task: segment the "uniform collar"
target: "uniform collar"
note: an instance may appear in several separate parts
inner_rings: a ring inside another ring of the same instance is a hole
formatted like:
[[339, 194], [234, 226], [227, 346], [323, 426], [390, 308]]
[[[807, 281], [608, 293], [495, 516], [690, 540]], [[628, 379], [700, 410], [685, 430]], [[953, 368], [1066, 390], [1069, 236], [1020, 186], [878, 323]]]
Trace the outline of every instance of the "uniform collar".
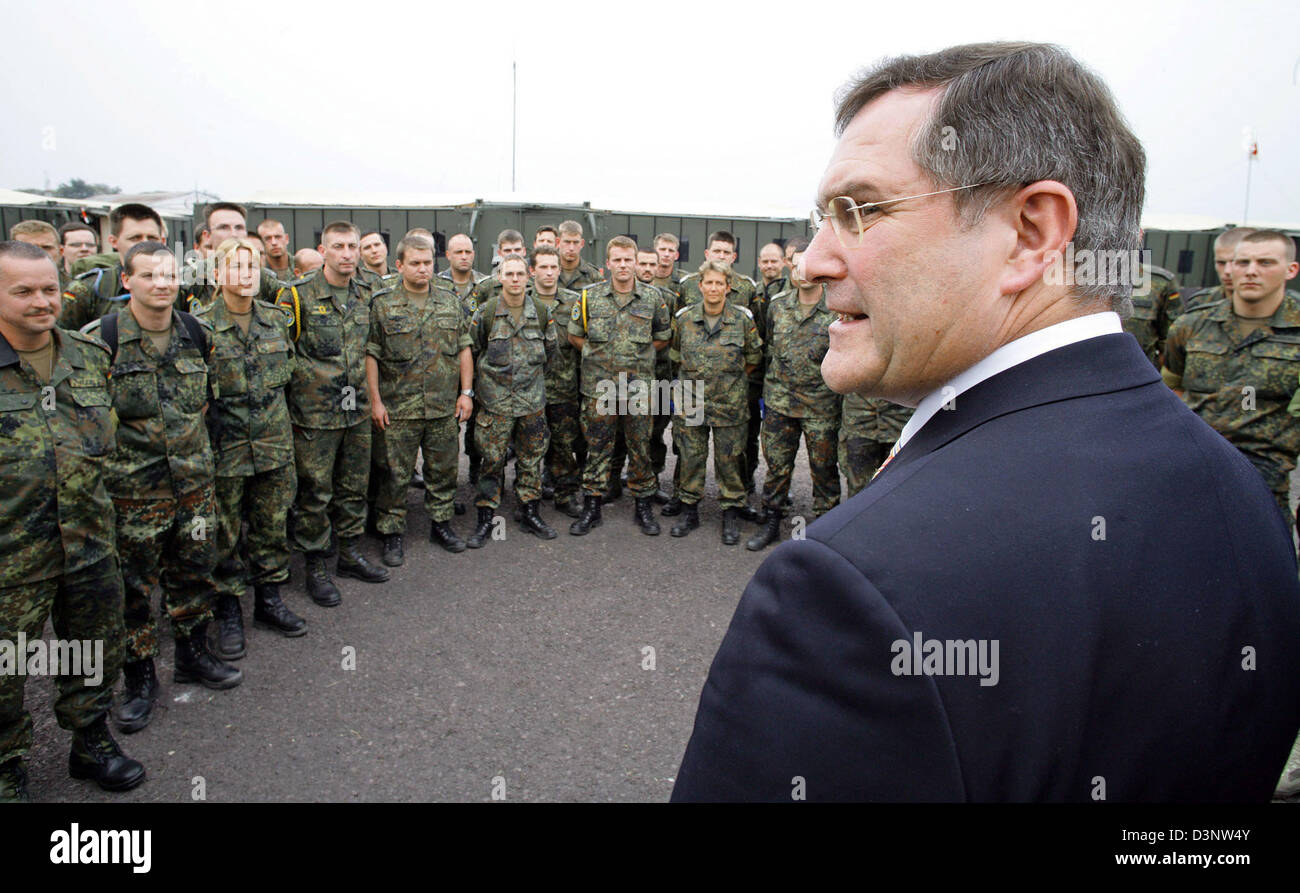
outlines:
[[[1271, 329], [1300, 327], [1300, 294], [1290, 290], [1286, 290], [1281, 303], [1266, 323]], [[1231, 299], [1226, 299], [1211, 311], [1210, 319], [1222, 322], [1227, 321], [1236, 317]]]

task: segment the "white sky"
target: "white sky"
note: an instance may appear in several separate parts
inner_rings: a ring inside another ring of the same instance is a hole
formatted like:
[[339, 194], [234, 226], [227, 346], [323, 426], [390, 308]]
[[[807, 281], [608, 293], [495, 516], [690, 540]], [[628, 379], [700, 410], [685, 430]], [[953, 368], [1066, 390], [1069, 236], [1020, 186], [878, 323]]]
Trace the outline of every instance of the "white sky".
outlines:
[[1261, 153], [1252, 170], [1251, 220], [1300, 221], [1300, 5], [1293, 1], [1224, 3], [1099, 2], [1087, 4], [941, 2], [627, 3], [596, 2], [415, 4], [223, 0], [198, 6], [140, 0], [38, 4], [3, 0], [6, 42], [0, 105], [5, 120], [0, 186], [22, 189], [77, 177], [121, 186], [125, 192], [199, 189], [237, 200], [262, 190], [499, 193], [511, 190], [511, 56], [518, 61], [518, 191], [572, 202], [619, 196], [621, 206], [764, 207], [793, 216], [805, 213], [832, 146], [832, 94], [855, 70], [883, 56], [988, 39], [1039, 39], [1062, 44], [1107, 80], [1148, 153], [1148, 213], [1202, 214], [1240, 222], [1247, 178], [1242, 128], [1255, 128]]

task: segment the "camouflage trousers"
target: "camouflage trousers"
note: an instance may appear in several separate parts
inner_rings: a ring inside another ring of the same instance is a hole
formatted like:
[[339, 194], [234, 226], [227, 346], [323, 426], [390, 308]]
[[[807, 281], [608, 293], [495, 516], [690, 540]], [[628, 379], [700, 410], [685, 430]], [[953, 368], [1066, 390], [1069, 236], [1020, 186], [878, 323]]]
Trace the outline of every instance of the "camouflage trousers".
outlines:
[[579, 488], [580, 460], [586, 454], [583, 449], [579, 402], [547, 403], [546, 414], [550, 435], [550, 443], [547, 454], [547, 462], [557, 499], [566, 498], [577, 493]]
[[453, 516], [459, 457], [459, 424], [453, 415], [428, 419], [394, 419], [386, 430], [374, 432], [373, 448], [381, 454], [380, 463], [385, 475], [380, 479], [375, 502], [377, 530], [384, 535], [405, 533], [406, 524], [407, 496], [417, 451], [422, 452], [422, 475], [425, 481], [424, 502], [426, 510], [433, 521], [448, 521]]
[[838, 456], [839, 466], [844, 473], [847, 485], [846, 499], [855, 495], [863, 489], [870, 481], [877, 468], [884, 462], [892, 448], [893, 443], [883, 443], [863, 437], [846, 437], [843, 428], [839, 434]]
[[291, 538], [292, 547], [307, 554], [328, 552], [331, 528], [340, 539], [358, 538], [365, 533], [366, 495], [370, 467], [371, 421], [367, 418], [347, 428], [325, 429], [294, 428], [295, 461], [298, 485], [294, 507], [295, 523]]
[[678, 496], [683, 504], [692, 505], [699, 503], [703, 497], [708, 459], [710, 431], [712, 431], [714, 473], [719, 489], [719, 504], [721, 508], [741, 508], [745, 503], [746, 492], [743, 477], [745, 458], [744, 449], [748, 427], [747, 423], [728, 426], [686, 425], [678, 418], [673, 427], [675, 443], [679, 452], [677, 486]]
[[814, 512], [820, 516], [838, 504], [841, 491], [837, 459], [837, 441], [840, 419], [838, 415], [826, 417], [795, 417], [787, 416], [768, 407], [762, 423], [762, 446], [767, 468], [763, 489], [763, 503], [769, 507], [779, 507], [789, 493], [801, 432], [805, 442], [813, 484]]
[[[653, 414], [652, 420], [651, 434], [648, 447], [651, 466], [656, 477], [664, 471], [668, 449], [663, 435], [672, 419], [671, 413], [660, 414]], [[617, 473], [621, 476], [627, 457], [626, 437], [621, 428], [617, 434], [614, 451], [611, 462], [611, 474]]]
[[494, 508], [500, 507], [503, 488], [507, 448], [513, 440], [515, 451], [515, 496], [521, 504], [541, 500], [541, 467], [550, 439], [545, 410], [518, 417], [499, 415], [487, 410], [481, 410], [477, 415], [475, 435], [481, 461], [475, 506]]
[[152, 607], [153, 592], [161, 584], [163, 606], [170, 618], [174, 636], [187, 638], [196, 627], [211, 620], [215, 591], [213, 580], [218, 532], [214, 488], [201, 487], [172, 499], [131, 499], [114, 496], [118, 550], [124, 589], [125, 660], [129, 662], [154, 657], [159, 653], [158, 626]]
[[[214, 573], [216, 592], [220, 595], [243, 596], [248, 586], [283, 583], [289, 579], [289, 551], [286, 522], [288, 511], [295, 496], [296, 478], [293, 466], [287, 464], [279, 468], [242, 477], [218, 476], [215, 480], [215, 492], [218, 518], [217, 561]], [[247, 565], [239, 547], [241, 530], [244, 520], [248, 526], [245, 540]]]
[[597, 397], [582, 397], [582, 425], [588, 448], [583, 477], [583, 490], [586, 495], [603, 496], [609, 487], [616, 438], [619, 432], [624, 433], [629, 459], [628, 487], [635, 498], [650, 498], [656, 490], [656, 481], [649, 453], [649, 442], [653, 427], [652, 417], [647, 414], [604, 414], [599, 411]]
[[[16, 649], [20, 632], [29, 643], [41, 637], [47, 616], [51, 621], [56, 638], [67, 643], [90, 642], [94, 673], [75, 676], [62, 671], [57, 677], [54, 710], [59, 726], [70, 731], [89, 726], [111, 708], [113, 687], [119, 675], [123, 657], [123, 589], [117, 559], [111, 556], [87, 568], [47, 580], [0, 588], [0, 638]], [[0, 764], [27, 753], [31, 748], [33, 724], [30, 714], [22, 707], [26, 675], [15, 674], [16, 667], [6, 667], [0, 678]], [[14, 654], [15, 659], [23, 661], [24, 668], [32, 669], [25, 654]], [[85, 647], [79, 647], [83, 671], [87, 669]], [[86, 681], [102, 673], [97, 684], [87, 686]], [[98, 642], [103, 654], [94, 654]], [[45, 671], [54, 669], [47, 661]]]

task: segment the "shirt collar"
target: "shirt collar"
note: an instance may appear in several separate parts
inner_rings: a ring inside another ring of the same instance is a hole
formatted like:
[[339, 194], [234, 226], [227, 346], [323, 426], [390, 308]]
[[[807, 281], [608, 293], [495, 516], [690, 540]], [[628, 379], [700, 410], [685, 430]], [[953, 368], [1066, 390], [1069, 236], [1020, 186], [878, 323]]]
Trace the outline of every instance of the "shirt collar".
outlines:
[[1111, 310], [1072, 319], [1043, 328], [1002, 346], [972, 366], [953, 377], [950, 381], [921, 400], [899, 437], [895, 452], [901, 450], [914, 434], [942, 408], [961, 394], [983, 381], [1008, 369], [1048, 352], [1077, 342], [1104, 335], [1123, 332], [1123, 327], [1118, 315]]

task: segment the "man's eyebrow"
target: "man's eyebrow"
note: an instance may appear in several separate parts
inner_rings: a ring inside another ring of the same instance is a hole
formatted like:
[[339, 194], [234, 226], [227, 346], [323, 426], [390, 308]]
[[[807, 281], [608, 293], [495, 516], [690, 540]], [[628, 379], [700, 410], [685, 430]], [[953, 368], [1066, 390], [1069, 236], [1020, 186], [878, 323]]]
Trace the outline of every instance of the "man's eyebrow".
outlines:
[[832, 186], [818, 194], [818, 203], [823, 206], [827, 200], [841, 196], [847, 196], [857, 201], [875, 202], [884, 200], [885, 194], [870, 180], [863, 178], [856, 178], [843, 181], [835, 181]]

